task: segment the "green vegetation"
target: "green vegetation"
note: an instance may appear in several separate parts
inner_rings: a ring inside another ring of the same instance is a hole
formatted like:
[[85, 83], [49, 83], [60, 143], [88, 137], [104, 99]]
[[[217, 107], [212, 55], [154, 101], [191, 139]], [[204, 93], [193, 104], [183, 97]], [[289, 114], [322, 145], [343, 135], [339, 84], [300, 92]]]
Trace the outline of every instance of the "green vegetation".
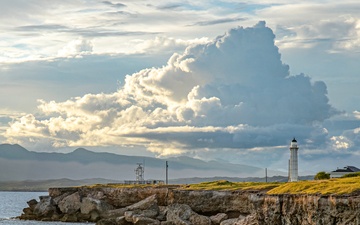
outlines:
[[360, 176], [360, 172], [355, 172], [357, 173], [351, 173], [343, 175], [342, 178], [352, 177], [356, 177]]
[[224, 180], [187, 185], [180, 187], [187, 190], [258, 190], [267, 191], [267, 194], [350, 194], [357, 191], [360, 191], [360, 177], [350, 177], [348, 178], [343, 178], [323, 180], [303, 181], [285, 183], [273, 182], [269, 183], [261, 182], [231, 182]]
[[187, 185], [182, 186], [183, 189], [192, 190], [269, 190], [273, 188], [277, 187], [282, 184], [281, 183], [275, 182], [268, 183], [262, 182], [232, 182], [224, 180], [218, 180], [220, 181], [205, 182], [197, 184], [193, 184]]
[[315, 175], [314, 180], [323, 180], [330, 179], [330, 174], [323, 171], [319, 172]]
[[269, 194], [287, 194], [285, 193], [292, 194], [349, 194], [360, 190], [360, 177], [352, 177], [348, 178], [342, 178], [325, 180], [305, 181], [286, 183], [275, 188], [267, 192]]

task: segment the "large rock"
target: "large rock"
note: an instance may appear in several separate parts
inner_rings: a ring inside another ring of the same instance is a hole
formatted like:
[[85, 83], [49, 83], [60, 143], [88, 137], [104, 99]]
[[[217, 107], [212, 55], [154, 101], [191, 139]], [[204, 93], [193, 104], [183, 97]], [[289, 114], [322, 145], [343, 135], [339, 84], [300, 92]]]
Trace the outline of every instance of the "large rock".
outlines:
[[106, 211], [113, 210], [114, 208], [114, 207], [104, 201], [88, 197], [86, 197], [81, 200], [80, 208], [80, 212], [83, 214], [88, 214], [92, 212], [92, 211], [96, 211], [101, 214], [105, 213]]
[[138, 202], [127, 207], [126, 206], [127, 210], [131, 211], [138, 210], [156, 209], [158, 210], [157, 200], [156, 195], [152, 195]]
[[159, 212], [159, 207], [157, 203], [156, 195], [152, 195], [141, 201], [137, 203], [131, 205], [125, 208], [127, 211], [124, 212], [124, 216], [126, 221], [134, 223], [134, 225], [137, 220], [139, 220], [135, 218], [141, 218], [141, 222], [136, 222], [139, 224], [144, 223], [146, 223], [142, 221], [146, 218], [152, 219], [148, 221], [155, 220], [152, 222], [157, 223], [155, 219], [158, 216]]
[[159, 206], [159, 212], [157, 217], [156, 218], [157, 220], [164, 221], [166, 220], [167, 210], [168, 212], [168, 207], [164, 206]]
[[60, 220], [60, 221], [65, 222], [78, 222], [78, 218], [76, 214], [65, 214]]
[[224, 213], [218, 213], [218, 214], [211, 216], [210, 219], [214, 225], [218, 225], [223, 221], [228, 219], [228, 215]]
[[163, 206], [168, 205], [168, 196], [169, 192], [172, 188], [176, 188], [178, 186], [171, 187], [171, 189], [167, 187], [158, 186], [152, 187], [144, 187], [122, 188], [93, 188], [89, 189], [83, 188], [82, 192], [86, 192], [87, 196], [94, 196], [95, 193], [102, 192], [106, 198], [107, 202], [117, 208], [123, 208], [138, 202], [152, 195], [156, 195], [157, 200], [159, 205]]
[[55, 213], [57, 213], [56, 209], [50, 196], [42, 196], [40, 197], [40, 201], [34, 208], [34, 214], [39, 218], [46, 218], [50, 217]]
[[33, 210], [34, 210], [36, 206], [38, 203], [38, 201], [34, 199], [31, 200], [27, 202], [27, 203], [30, 209]]
[[173, 204], [168, 207], [167, 216], [167, 221], [173, 221], [179, 218], [182, 220], [189, 220], [190, 216], [194, 213], [190, 207], [190, 206], [183, 204]]
[[169, 191], [168, 200], [168, 204], [185, 204], [190, 206], [192, 210], [200, 214], [212, 214], [221, 212], [225, 213], [230, 212], [237, 212], [238, 215], [243, 214], [251, 214], [255, 210], [254, 205], [249, 197], [249, 192], [241, 191], [224, 191], [202, 190], [185, 190], [177, 189]]
[[201, 225], [210, 225], [212, 224], [210, 218], [205, 216], [194, 213], [194, 214], [190, 216], [189, 220], [192, 224]]
[[249, 215], [247, 216], [242, 218], [238, 218], [240, 219], [234, 224], [239, 225], [259, 225], [259, 223], [256, 217], [256, 215]]
[[164, 225], [174, 225], [176, 224], [172, 221], [161, 221], [161, 223], [159, 224]]
[[124, 216], [120, 216], [122, 217], [117, 217], [115, 220], [117, 225], [128, 225], [133, 224], [128, 222], [127, 222]]
[[73, 214], [80, 210], [81, 205], [81, 201], [80, 196], [78, 192], [76, 192], [62, 199], [58, 204], [58, 206], [61, 212], [65, 214]]
[[220, 225], [235, 225], [238, 220], [238, 218], [231, 218], [233, 219], [228, 219], [221, 222]]
[[194, 212], [190, 207], [190, 206], [183, 204], [173, 204], [168, 207], [167, 216], [166, 215], [167, 220], [172, 222], [176, 225], [187, 225], [191, 224], [202, 225], [211, 225], [211, 221], [208, 217], [200, 215]]
[[102, 213], [101, 216], [103, 218], [115, 218], [124, 216], [124, 215], [127, 210], [126, 208], [120, 208], [118, 209], [108, 210]]
[[133, 218], [133, 224], [138, 225], [160, 225], [160, 221], [150, 218], [138, 215], [134, 215]]
[[96, 225], [118, 225], [118, 224], [115, 218], [108, 218], [106, 219], [102, 219], [97, 222]]

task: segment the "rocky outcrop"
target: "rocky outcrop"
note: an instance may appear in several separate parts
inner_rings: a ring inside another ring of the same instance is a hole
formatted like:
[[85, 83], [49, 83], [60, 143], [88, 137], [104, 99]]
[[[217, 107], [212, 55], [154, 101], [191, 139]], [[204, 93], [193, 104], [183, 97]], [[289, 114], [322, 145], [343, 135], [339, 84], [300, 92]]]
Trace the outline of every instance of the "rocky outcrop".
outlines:
[[199, 191], [183, 190], [176, 187], [158, 186], [160, 187], [132, 188], [89, 188], [85, 187], [73, 188], [53, 188], [49, 190], [49, 196], [40, 197], [40, 201], [30, 200], [27, 207], [19, 218], [26, 220], [45, 220], [71, 222], [94, 222], [98, 225], [129, 225], [133, 224], [174, 225], [261, 225], [269, 224], [274, 225], [280, 224], [297, 225], [345, 224], [350, 225], [360, 224], [360, 195], [349, 195], [270, 195], [257, 191]]

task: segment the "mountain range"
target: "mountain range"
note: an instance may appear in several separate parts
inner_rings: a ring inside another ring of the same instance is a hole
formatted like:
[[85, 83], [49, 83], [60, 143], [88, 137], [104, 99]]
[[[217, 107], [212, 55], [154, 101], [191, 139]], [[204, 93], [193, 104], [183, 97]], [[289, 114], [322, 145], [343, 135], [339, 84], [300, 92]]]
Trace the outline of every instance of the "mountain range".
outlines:
[[[149, 157], [132, 156], [120, 155], [112, 153], [96, 152], [90, 151], [83, 148], [79, 148], [69, 153], [32, 152], [19, 145], [0, 144], [0, 181], [42, 180], [51, 179], [60, 179], [64, 178], [71, 179], [89, 179], [98, 178], [121, 181], [126, 180], [135, 180], [135, 169], [138, 163], [143, 163], [145, 166], [145, 179], [152, 179], [165, 180], [165, 161], [168, 161], [169, 169], [168, 171], [169, 179], [190, 178], [195, 177], [241, 177], [260, 176], [264, 177], [264, 169], [252, 166], [215, 161], [205, 161], [184, 156], [161, 159]], [[268, 171], [274, 175], [284, 175], [283, 173], [275, 171]]]

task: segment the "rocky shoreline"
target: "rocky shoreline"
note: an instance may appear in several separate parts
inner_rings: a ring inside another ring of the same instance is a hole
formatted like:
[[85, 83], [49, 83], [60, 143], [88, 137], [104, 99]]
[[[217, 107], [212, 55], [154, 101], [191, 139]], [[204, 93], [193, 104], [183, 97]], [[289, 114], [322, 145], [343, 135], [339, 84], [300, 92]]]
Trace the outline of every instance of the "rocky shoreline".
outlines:
[[29, 220], [75, 222], [92, 222], [98, 225], [146, 225], [150, 224], [158, 225], [244, 225], [287, 224], [291, 225], [334, 224], [342, 224], [351, 225], [360, 224], [360, 195], [292, 195], [288, 194], [280, 195], [269, 195], [260, 191], [225, 191], [185, 190], [175, 185], [171, 186], [139, 187], [133, 188], [95, 187], [49, 188], [49, 196], [41, 196], [39, 201], [33, 199], [27, 202], [29, 207], [24, 209], [19, 219]]

